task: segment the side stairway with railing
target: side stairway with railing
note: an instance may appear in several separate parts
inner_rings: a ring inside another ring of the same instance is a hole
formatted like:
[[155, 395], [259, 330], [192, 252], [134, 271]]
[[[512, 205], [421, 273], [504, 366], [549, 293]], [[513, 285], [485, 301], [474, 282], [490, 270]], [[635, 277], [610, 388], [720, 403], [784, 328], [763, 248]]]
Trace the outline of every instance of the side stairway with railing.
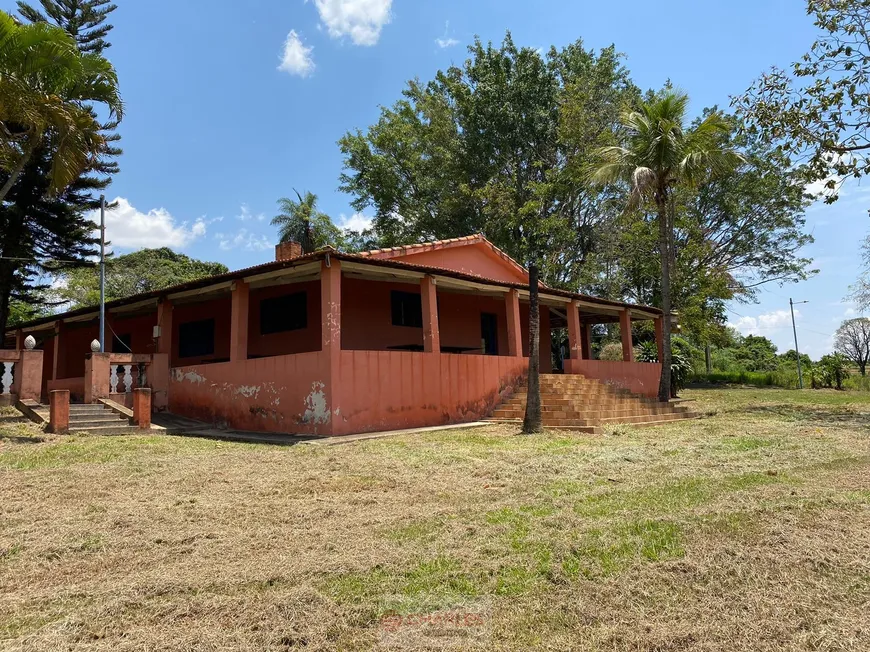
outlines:
[[[608, 425], [621, 424], [654, 425], [698, 417], [689, 408], [639, 396], [619, 387], [577, 374], [546, 374], [541, 376], [542, 420], [545, 427], [550, 428], [574, 430], [590, 433], [601, 433]], [[521, 422], [525, 413], [527, 385], [518, 386], [512, 397], [497, 407], [489, 420], [496, 422]]]

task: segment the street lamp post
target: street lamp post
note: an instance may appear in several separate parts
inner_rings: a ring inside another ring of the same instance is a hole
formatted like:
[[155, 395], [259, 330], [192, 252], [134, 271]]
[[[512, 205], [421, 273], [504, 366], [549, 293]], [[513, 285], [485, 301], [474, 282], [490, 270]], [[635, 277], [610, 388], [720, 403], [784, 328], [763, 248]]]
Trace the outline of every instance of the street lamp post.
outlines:
[[803, 385], [801, 363], [800, 354], [798, 346], [798, 340], [795, 321], [794, 310], [794, 305], [799, 304], [805, 304], [809, 302], [807, 301], [794, 302], [791, 298], [789, 300], [792, 320], [797, 362], [797, 366], [799, 381], [799, 388], [803, 390]]

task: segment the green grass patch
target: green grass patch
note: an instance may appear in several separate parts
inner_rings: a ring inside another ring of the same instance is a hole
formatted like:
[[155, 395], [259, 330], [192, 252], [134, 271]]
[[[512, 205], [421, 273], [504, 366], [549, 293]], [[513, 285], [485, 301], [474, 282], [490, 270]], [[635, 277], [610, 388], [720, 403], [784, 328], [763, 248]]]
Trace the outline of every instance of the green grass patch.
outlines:
[[386, 530], [384, 534], [389, 540], [400, 542], [406, 542], [423, 541], [435, 539], [450, 518], [448, 517], [439, 517], [435, 518], [416, 520], [406, 524], [392, 528]]
[[778, 443], [776, 440], [758, 437], [747, 436], [726, 437], [720, 442], [721, 447], [734, 452], [747, 452], [776, 445]]
[[206, 439], [159, 436], [131, 436], [115, 437], [83, 436], [69, 436], [53, 441], [39, 444], [19, 446], [7, 451], [0, 453], [0, 469], [9, 470], [28, 470], [67, 467], [78, 464], [101, 464], [124, 460], [139, 464], [145, 457], [152, 456], [214, 450], [223, 447], [246, 447], [252, 445], [221, 442]]
[[464, 570], [458, 560], [445, 556], [439, 556], [421, 561], [408, 569], [391, 571], [379, 566], [363, 572], [345, 573], [329, 577], [324, 582], [324, 591], [339, 603], [362, 604], [377, 603], [380, 611], [423, 607], [436, 608], [476, 597], [481, 591], [479, 579]]
[[655, 520], [638, 520], [614, 528], [596, 529], [587, 532], [579, 543], [562, 562], [561, 567], [564, 574], [571, 579], [588, 578], [611, 575], [621, 571], [636, 560], [641, 559], [652, 563], [685, 556], [682, 527], [674, 522]]
[[576, 512], [585, 517], [600, 518], [626, 512], [648, 512], [655, 515], [669, 514], [703, 505], [724, 494], [751, 489], [760, 486], [787, 481], [783, 475], [771, 475], [764, 473], [747, 473], [718, 478], [697, 476], [679, 479], [669, 483], [636, 489], [622, 490], [614, 490], [590, 495], [576, 502], [574, 508]]

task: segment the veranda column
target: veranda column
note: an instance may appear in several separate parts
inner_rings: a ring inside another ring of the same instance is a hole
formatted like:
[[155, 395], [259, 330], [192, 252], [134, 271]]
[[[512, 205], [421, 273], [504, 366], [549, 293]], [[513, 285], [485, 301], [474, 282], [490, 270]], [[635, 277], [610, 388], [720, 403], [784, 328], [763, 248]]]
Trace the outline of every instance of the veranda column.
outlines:
[[511, 289], [505, 296], [507, 321], [508, 343], [508, 350], [509, 356], [516, 357], [522, 356], [522, 337], [520, 315], [519, 292], [515, 289]]
[[620, 312], [620, 330], [622, 342], [623, 354], [623, 360], [629, 362], [634, 362], [634, 356], [631, 323], [631, 311], [627, 309]]
[[567, 314], [569, 346], [569, 356], [571, 360], [577, 360], [582, 359], [582, 344], [581, 327], [579, 315], [579, 303], [573, 300], [568, 307]]
[[427, 275], [421, 281], [421, 293], [423, 328], [423, 343], [425, 352], [433, 352], [440, 353], [440, 336], [438, 316], [437, 296], [436, 283], [434, 277]]
[[232, 294], [230, 336], [230, 362], [246, 361], [248, 357], [248, 335], [249, 313], [249, 285], [244, 281], [240, 280], [233, 283]]
[[660, 363], [664, 358], [664, 347], [663, 324], [663, 318], [659, 317], [654, 320], [655, 336], [657, 346], [658, 360]]
[[312, 421], [318, 434], [337, 434], [333, 414], [340, 409], [340, 394], [339, 381], [341, 358], [341, 266], [340, 261], [328, 258], [321, 263], [321, 309], [322, 331], [322, 350], [325, 360], [325, 374], [323, 391], [325, 395], [325, 414], [314, 414]]
[[20, 351], [24, 349], [24, 341], [25, 337], [23, 332], [21, 329], [17, 329], [15, 333], [15, 349]]
[[168, 298], [164, 298], [158, 303], [157, 318], [157, 325], [159, 328], [159, 336], [157, 344], [157, 353], [164, 354], [171, 358], [172, 348], [173, 326], [173, 305]]
[[61, 334], [64, 329], [64, 325], [62, 321], [56, 321], [54, 327], [53, 352], [52, 373], [51, 380], [55, 380], [59, 379], [59, 376], [62, 359], [60, 354], [61, 344]]
[[585, 323], [581, 323], [581, 345], [582, 359], [587, 360], [591, 360], [592, 358], [591, 333], [592, 335], [592, 324]]

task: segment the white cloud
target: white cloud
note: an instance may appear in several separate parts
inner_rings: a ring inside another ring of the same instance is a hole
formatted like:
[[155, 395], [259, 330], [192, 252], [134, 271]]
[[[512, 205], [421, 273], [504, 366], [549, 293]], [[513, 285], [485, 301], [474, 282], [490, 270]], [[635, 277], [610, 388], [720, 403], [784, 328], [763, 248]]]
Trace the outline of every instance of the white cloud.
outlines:
[[348, 217], [343, 214], [340, 215], [338, 227], [348, 229], [353, 231], [360, 232], [371, 228], [374, 219], [361, 213], [356, 213]]
[[234, 234], [217, 233], [214, 238], [218, 240], [219, 248], [224, 251], [229, 251], [235, 249], [243, 249], [249, 251], [262, 251], [272, 248], [274, 245], [267, 236], [255, 234], [247, 229], [243, 228]]
[[[119, 196], [111, 203], [118, 203], [116, 207], [106, 211], [106, 238], [116, 247], [133, 249], [165, 247], [183, 248], [196, 239], [202, 237], [207, 232], [207, 221], [201, 217], [191, 223], [185, 222], [178, 223], [174, 217], [164, 208], [150, 209], [146, 214], [138, 210], [125, 198]], [[99, 224], [99, 213], [96, 211], [89, 217]]]
[[355, 45], [366, 46], [372, 46], [378, 42], [383, 26], [391, 21], [390, 11], [392, 0], [313, 0], [322, 21], [331, 37], [338, 38], [349, 36]]
[[458, 40], [449, 36], [449, 21], [446, 21], [445, 26], [445, 31], [443, 37], [435, 39], [435, 43], [442, 49], [449, 48], [459, 44]]
[[264, 221], [266, 217], [264, 213], [253, 214], [248, 206], [243, 204], [240, 208], [240, 214], [236, 216], [237, 220], [245, 222], [255, 220], [259, 222]]
[[[730, 325], [737, 329], [742, 335], [759, 334], [763, 335], [769, 332], [791, 326], [791, 315], [789, 310], [779, 310], [761, 314], [756, 317], [743, 316], [735, 322], [731, 322]], [[795, 320], [799, 319], [800, 315], [800, 311], [795, 309]]]
[[301, 39], [295, 30], [291, 30], [288, 34], [285, 42], [278, 70], [302, 77], [307, 77], [311, 75], [316, 67], [312, 56], [313, 47], [304, 45]]

